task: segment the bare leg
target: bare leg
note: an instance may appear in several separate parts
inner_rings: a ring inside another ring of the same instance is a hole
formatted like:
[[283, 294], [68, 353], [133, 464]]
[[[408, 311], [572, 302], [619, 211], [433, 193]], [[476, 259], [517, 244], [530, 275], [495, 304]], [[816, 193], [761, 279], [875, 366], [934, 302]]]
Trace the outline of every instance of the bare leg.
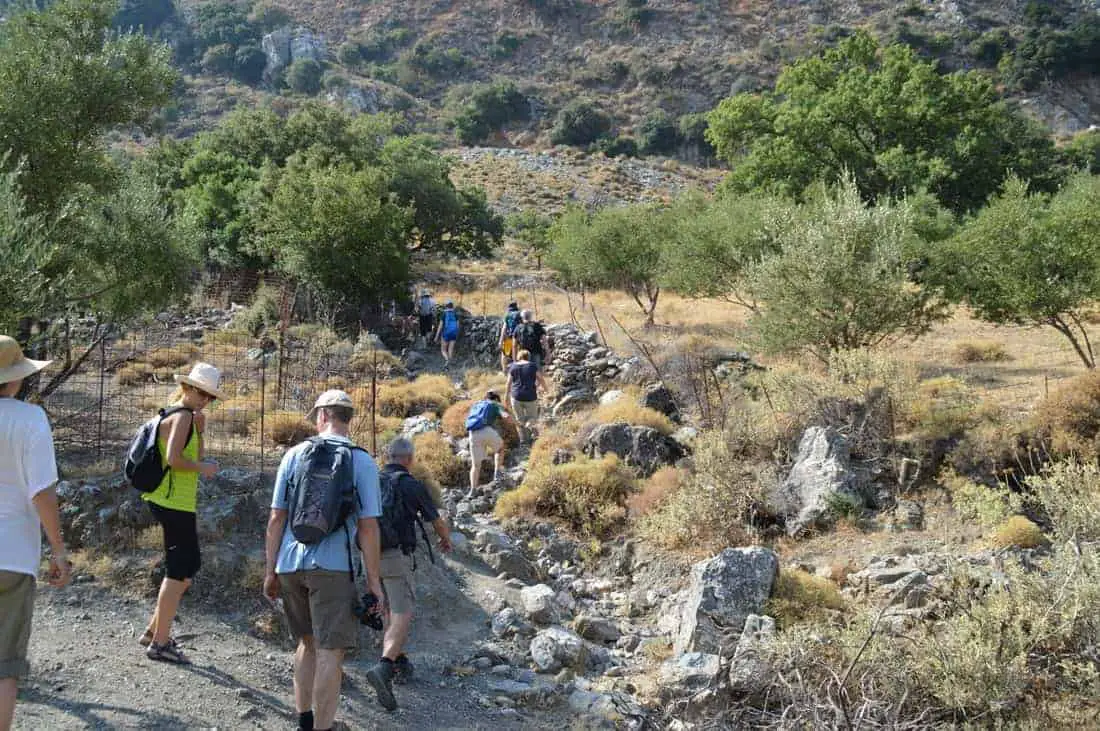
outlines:
[[478, 487], [481, 465], [480, 461], [472, 460], [472, 464], [470, 472], [470, 486], [471, 494]]
[[9, 731], [13, 725], [14, 712], [17, 696], [18, 687], [16, 678], [5, 678], [0, 680], [0, 731]]
[[316, 664], [313, 694], [314, 722], [315, 728], [322, 729], [328, 729], [332, 728], [337, 710], [342, 676], [342, 663], [345, 650], [317, 649], [316, 654]]
[[400, 614], [390, 614], [390, 622], [385, 632], [383, 648], [383, 656], [394, 661], [402, 652], [410, 631], [413, 616], [411, 612]]
[[298, 713], [309, 712], [313, 707], [313, 698], [317, 656], [313, 636], [305, 636], [300, 639], [295, 655], [294, 676], [293, 680], [296, 709]]
[[502, 472], [503, 448], [494, 454], [494, 480], [498, 479]]
[[151, 625], [154, 629], [153, 641], [160, 646], [165, 644], [170, 640], [172, 624], [176, 615], [182, 596], [190, 584], [190, 580], [177, 580], [165, 578], [162, 582], [158, 597], [157, 605]]

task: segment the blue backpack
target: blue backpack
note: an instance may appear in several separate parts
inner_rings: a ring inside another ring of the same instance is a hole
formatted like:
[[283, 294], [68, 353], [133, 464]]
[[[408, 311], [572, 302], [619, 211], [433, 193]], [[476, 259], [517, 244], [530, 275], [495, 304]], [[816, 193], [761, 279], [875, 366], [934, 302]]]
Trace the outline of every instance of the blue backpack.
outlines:
[[465, 426], [468, 432], [472, 432], [489, 426], [489, 416], [496, 402], [486, 399], [474, 404], [471, 408], [465, 422]]
[[443, 315], [443, 325], [442, 336], [449, 338], [457, 337], [459, 330], [459, 324], [457, 316], [454, 310], [444, 310]]
[[521, 322], [521, 312], [517, 310], [509, 310], [506, 314], [504, 319], [505, 329], [507, 336], [511, 337]]

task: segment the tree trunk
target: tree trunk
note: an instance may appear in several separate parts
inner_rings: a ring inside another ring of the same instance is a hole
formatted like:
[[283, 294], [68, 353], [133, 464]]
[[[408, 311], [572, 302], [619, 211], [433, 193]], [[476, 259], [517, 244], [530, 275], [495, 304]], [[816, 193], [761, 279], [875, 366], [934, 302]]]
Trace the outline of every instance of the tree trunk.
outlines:
[[1049, 318], [1048, 324], [1062, 334], [1069, 340], [1085, 367], [1091, 370], [1096, 368], [1095, 359], [1086, 333], [1082, 324], [1078, 321], [1078, 327], [1081, 333], [1081, 338], [1066, 321], [1057, 315]]

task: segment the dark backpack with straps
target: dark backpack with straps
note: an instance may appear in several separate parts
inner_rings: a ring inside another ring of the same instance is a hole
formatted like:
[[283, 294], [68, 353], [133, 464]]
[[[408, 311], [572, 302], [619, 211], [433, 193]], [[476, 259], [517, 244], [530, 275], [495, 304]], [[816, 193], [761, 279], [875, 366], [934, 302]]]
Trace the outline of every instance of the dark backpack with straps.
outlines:
[[399, 549], [404, 555], [414, 555], [417, 541], [416, 529], [417, 525], [427, 546], [430, 559], [434, 564], [434, 556], [423, 524], [418, 515], [410, 511], [402, 491], [410, 480], [415, 480], [408, 472], [398, 472], [382, 471], [380, 475], [381, 514], [379, 521], [381, 550]]
[[355, 483], [353, 459], [353, 450], [361, 449], [345, 442], [316, 437], [308, 440], [307, 445], [298, 456], [289, 487], [288, 512], [288, 525], [296, 541], [305, 544], [315, 544], [342, 527], [346, 528], [346, 521], [356, 510], [358, 503], [358, 493]]
[[534, 354], [542, 352], [542, 347], [540, 329], [537, 323], [531, 322], [524, 322], [516, 328], [514, 336], [520, 347]]
[[[138, 430], [131, 443], [124, 461], [123, 470], [126, 478], [134, 488], [143, 493], [155, 492], [171, 468], [162, 463], [162, 458], [157, 443], [159, 428], [164, 419], [183, 410], [194, 415], [192, 410], [182, 406], [159, 410], [158, 415], [145, 422]], [[189, 428], [188, 444], [192, 436]]]

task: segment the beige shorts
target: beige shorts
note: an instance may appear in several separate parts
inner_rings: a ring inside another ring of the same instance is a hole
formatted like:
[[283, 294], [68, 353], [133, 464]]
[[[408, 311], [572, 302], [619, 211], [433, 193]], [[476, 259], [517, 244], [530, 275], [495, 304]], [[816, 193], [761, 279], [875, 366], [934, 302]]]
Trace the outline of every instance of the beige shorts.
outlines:
[[30, 575], [0, 570], [0, 679], [17, 678], [27, 675], [29, 668], [27, 658], [36, 584], [36, 578]]
[[503, 440], [497, 431], [491, 427], [485, 427], [470, 433], [469, 437], [471, 458], [476, 465], [492, 454], [499, 452], [503, 447]]
[[538, 420], [539, 410], [539, 401], [512, 401], [514, 416], [521, 426], [526, 427]]
[[279, 575], [287, 617], [294, 639], [312, 635], [320, 649], [354, 649], [357, 645], [358, 621], [353, 612], [357, 589], [346, 571], [309, 570]]
[[390, 611], [394, 614], [406, 614], [412, 612], [415, 601], [415, 589], [412, 581], [411, 566], [412, 559], [404, 554], [399, 550], [391, 549], [383, 552], [381, 556], [380, 569], [381, 581]]

